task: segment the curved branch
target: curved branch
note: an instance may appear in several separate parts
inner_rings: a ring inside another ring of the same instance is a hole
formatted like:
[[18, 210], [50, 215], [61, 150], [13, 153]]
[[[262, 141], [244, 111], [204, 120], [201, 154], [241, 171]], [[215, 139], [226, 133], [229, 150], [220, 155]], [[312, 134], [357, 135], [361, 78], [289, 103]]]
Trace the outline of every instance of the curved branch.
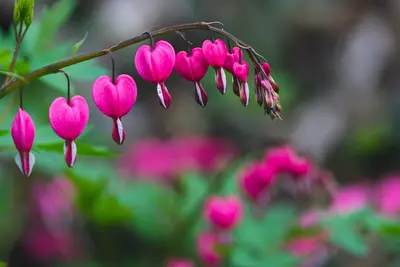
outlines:
[[[106, 55], [110, 52], [117, 51], [127, 47], [141, 42], [149, 38], [147, 32], [129, 39], [121, 42], [108, 48], [98, 51], [78, 56], [48, 65], [29, 73], [24, 76], [24, 80], [15, 80], [4, 86], [0, 90], [0, 99], [20, 87], [29, 82], [49, 74], [57, 73], [60, 69], [96, 58]], [[208, 30], [222, 35], [230, 39], [248, 51], [249, 55], [253, 58], [257, 55], [253, 48], [234, 36], [222, 29], [213, 26], [211, 25], [217, 22], [196, 22], [194, 23], [181, 24], [163, 28], [150, 32], [153, 37], [161, 36], [174, 31], [191, 30]], [[252, 63], [259, 64], [258, 62], [254, 62]]]

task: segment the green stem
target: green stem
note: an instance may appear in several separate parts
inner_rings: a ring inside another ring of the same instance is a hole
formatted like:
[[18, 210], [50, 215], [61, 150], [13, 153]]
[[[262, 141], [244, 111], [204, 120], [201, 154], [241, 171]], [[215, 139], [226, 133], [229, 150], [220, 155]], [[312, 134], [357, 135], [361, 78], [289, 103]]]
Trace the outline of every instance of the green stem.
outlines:
[[[58, 72], [60, 69], [106, 55], [110, 52], [114, 52], [143, 41], [149, 38], [148, 34], [145, 33], [121, 42], [108, 48], [99, 51], [86, 54], [51, 64], [29, 73], [24, 76], [25, 81], [17, 80], [11, 82], [0, 89], [0, 99], [26, 83], [37, 79], [46, 75]], [[208, 30], [222, 35], [230, 39], [245, 49], [254, 56], [256, 54], [253, 48], [234, 36], [222, 29], [212, 26], [213, 22], [208, 23], [206, 22], [196, 22], [194, 23], [190, 23], [171, 26], [150, 32], [153, 37], [165, 35], [166, 33], [182, 30]]]

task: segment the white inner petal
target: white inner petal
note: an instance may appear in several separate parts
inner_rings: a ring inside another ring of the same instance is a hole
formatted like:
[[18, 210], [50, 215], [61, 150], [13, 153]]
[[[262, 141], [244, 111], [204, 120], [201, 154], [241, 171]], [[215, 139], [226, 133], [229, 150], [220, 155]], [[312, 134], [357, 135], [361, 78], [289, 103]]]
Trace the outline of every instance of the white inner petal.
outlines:
[[122, 123], [120, 119], [117, 119], [117, 125], [119, 137], [120, 145], [123, 141], [123, 127]]
[[76, 159], [77, 151], [77, 147], [74, 141], [72, 141], [71, 144], [71, 153], [72, 157], [71, 157], [72, 159], [71, 166], [73, 165]]
[[21, 173], [25, 174], [24, 173], [22, 166], [21, 157], [19, 153], [17, 153], [17, 155], [15, 157], [15, 162], [19, 169], [20, 169]]
[[197, 82], [195, 82], [196, 90], [196, 92], [198, 96], [200, 102], [203, 107], [204, 105], [204, 104], [202, 96], [201, 90]]
[[29, 153], [29, 170], [28, 177], [30, 176], [36, 161], [35, 158], [35, 157], [30, 151]]
[[161, 86], [158, 82], [157, 87], [157, 92], [160, 100], [164, 108], [166, 108], [166, 106], [162, 90]]
[[223, 91], [225, 95], [227, 88], [227, 83], [226, 76], [225, 72], [223, 68], [221, 68], [221, 75], [224, 89]]
[[244, 90], [245, 88], [246, 102], [246, 107], [249, 103], [249, 97], [250, 99], [249, 94], [249, 86], [247, 82], [245, 84]]

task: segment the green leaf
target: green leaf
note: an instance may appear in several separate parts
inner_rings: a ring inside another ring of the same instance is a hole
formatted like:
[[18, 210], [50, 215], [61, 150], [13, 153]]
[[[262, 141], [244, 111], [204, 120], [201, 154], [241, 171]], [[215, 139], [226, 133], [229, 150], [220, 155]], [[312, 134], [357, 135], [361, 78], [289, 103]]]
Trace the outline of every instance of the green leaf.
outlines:
[[48, 51], [54, 44], [54, 40], [56, 36], [59, 32], [61, 27], [67, 22], [76, 6], [76, 0], [59, 0], [50, 7], [44, 8], [41, 14], [39, 21], [35, 21], [31, 26], [29, 31], [27, 35], [32, 34], [29, 38], [30, 38], [30, 45], [33, 47], [32, 52], [37, 53]]
[[183, 198], [181, 202], [182, 203], [181, 208], [181, 216], [184, 217], [188, 216], [197, 206], [202, 199], [207, 195], [208, 185], [206, 180], [207, 178], [195, 173], [191, 173], [183, 176], [180, 182], [182, 187], [183, 193]]
[[0, 74], [2, 74], [8, 76], [12, 76], [12, 79], [15, 78], [19, 79], [23, 81], [25, 81], [25, 78], [14, 72], [9, 72], [4, 70], [0, 70]]
[[83, 44], [87, 38], [88, 34], [88, 32], [86, 32], [84, 37], [80, 41], [75, 44], [73, 48], [73, 52], [71, 53], [76, 54], [79, 50], [80, 48]]
[[98, 223], [103, 224], [111, 224], [120, 223], [128, 220], [132, 218], [133, 212], [119, 203], [116, 197], [107, 195], [101, 197], [97, 199], [93, 205], [92, 216]]
[[[117, 155], [114, 153], [109, 151], [107, 148], [98, 146], [93, 146], [87, 143], [86, 143], [79, 141], [75, 141], [76, 145], [77, 145], [78, 155], [85, 156], [107, 157], [114, 157]], [[65, 153], [63, 151], [64, 141], [58, 141], [56, 142], [46, 143], [40, 144], [36, 144], [35, 147], [36, 150], [41, 150], [51, 152], [55, 152], [61, 154]]]
[[[11, 51], [9, 50], [0, 50], [0, 66], [1, 66], [5, 68], [7, 68], [9, 65], [11, 61]], [[0, 40], [1, 42], [1, 38]]]
[[165, 241], [169, 234], [176, 224], [176, 216], [173, 216], [169, 211], [174, 210], [178, 210], [178, 202], [174, 192], [158, 183], [140, 181], [122, 185], [118, 190], [117, 196], [120, 203], [129, 208], [134, 214], [131, 224], [134, 229], [145, 238], [149, 240], [158, 242]]
[[10, 130], [0, 129], [0, 137], [7, 135], [9, 135], [10, 134]]
[[351, 221], [345, 218], [341, 217], [337, 217], [323, 223], [326, 227], [330, 234], [330, 239], [331, 243], [335, 245], [356, 256], [364, 256], [367, 252], [367, 246], [365, 241], [359, 232], [355, 228]]

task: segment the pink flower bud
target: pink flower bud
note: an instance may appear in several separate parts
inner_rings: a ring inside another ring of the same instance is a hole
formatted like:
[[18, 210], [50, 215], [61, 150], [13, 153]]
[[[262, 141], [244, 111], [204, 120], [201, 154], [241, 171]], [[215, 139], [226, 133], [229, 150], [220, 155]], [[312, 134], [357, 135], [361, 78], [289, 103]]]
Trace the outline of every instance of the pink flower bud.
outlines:
[[160, 41], [155, 44], [153, 49], [147, 45], [142, 45], [138, 50], [135, 56], [135, 64], [138, 72], [141, 77], [145, 80], [157, 84], [157, 91], [159, 99], [161, 105], [164, 109], [168, 109], [171, 105], [171, 97], [164, 83], [171, 74], [174, 68], [175, 62], [175, 51], [171, 44], [165, 41]]
[[222, 68], [225, 62], [227, 55], [228, 51], [225, 44], [222, 40], [218, 39], [213, 42], [209, 40], [205, 40], [202, 47], [204, 55], [209, 65], [215, 69], [215, 79], [218, 90], [223, 94], [227, 93], [226, 92], [226, 76], [223, 68]]
[[117, 77], [115, 84], [109, 76], [100, 76], [95, 82], [92, 89], [92, 96], [95, 104], [103, 114], [113, 119], [113, 125], [114, 125], [112, 133], [113, 140], [118, 144], [122, 144], [125, 139], [125, 134], [121, 120], [132, 108], [136, 101], [137, 95], [137, 89], [135, 81], [131, 76], [123, 74]]
[[233, 65], [234, 74], [237, 79], [239, 83], [239, 93], [240, 99], [243, 105], [246, 106], [249, 104], [250, 93], [249, 92], [249, 87], [247, 81], [249, 72], [249, 68], [248, 64], [244, 61], [242, 63], [236, 62]]
[[218, 237], [217, 235], [210, 232], [207, 232], [200, 234], [197, 239], [197, 252], [200, 259], [208, 265], [206, 266], [215, 266], [220, 263], [222, 258], [220, 254], [217, 250], [218, 242]]
[[201, 48], [196, 47], [192, 50], [190, 55], [185, 51], [179, 52], [176, 56], [175, 69], [177, 73], [187, 80], [194, 82], [195, 86], [195, 98], [198, 103], [203, 107], [207, 104], [208, 96], [200, 81], [206, 74], [209, 66], [204, 56], [203, 52]]
[[253, 201], [258, 202], [263, 195], [267, 193], [267, 191], [273, 183], [274, 177], [274, 173], [273, 169], [269, 168], [265, 165], [260, 163], [254, 163], [245, 167], [242, 171], [239, 176], [240, 187], [245, 194]]
[[167, 263], [167, 267], [193, 267], [195, 266], [193, 262], [189, 260], [183, 259], [172, 259]]
[[78, 95], [71, 98], [70, 102], [68, 104], [66, 98], [60, 97], [54, 100], [49, 109], [49, 119], [50, 125], [56, 134], [61, 138], [65, 140], [64, 149], [64, 153], [66, 164], [70, 167], [72, 167], [76, 160], [77, 152], [75, 141], [83, 131], [87, 124], [89, 119], [89, 108], [87, 102], [83, 97]]
[[266, 62], [261, 63], [262, 66], [264, 71], [267, 76], [270, 76], [270, 72], [271, 70], [270, 65]]
[[19, 109], [13, 121], [11, 129], [11, 135], [18, 153], [15, 158], [16, 163], [23, 175], [30, 176], [32, 170], [35, 163], [35, 157], [30, 151], [32, 147], [34, 141], [35, 135], [35, 128], [34, 123], [30, 116], [27, 112], [20, 108]]
[[208, 199], [205, 205], [204, 209], [204, 213], [205, 219], [215, 227], [215, 228], [223, 230], [230, 230], [238, 224], [241, 219], [242, 215], [242, 205], [239, 199], [234, 196], [224, 197], [216, 197], [216, 196]]

